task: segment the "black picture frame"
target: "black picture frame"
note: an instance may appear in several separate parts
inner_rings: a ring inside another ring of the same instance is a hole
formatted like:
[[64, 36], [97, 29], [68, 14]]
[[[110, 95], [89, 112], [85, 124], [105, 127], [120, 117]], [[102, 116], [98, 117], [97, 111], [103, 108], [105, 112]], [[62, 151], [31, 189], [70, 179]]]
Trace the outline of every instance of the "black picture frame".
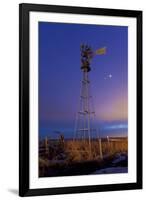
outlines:
[[[19, 7], [19, 195], [22, 196], [48, 195], [76, 193], [99, 192], [104, 191], [128, 190], [135, 189], [142, 189], [142, 11], [125, 10], [96, 8], [78, 7], [65, 6], [51, 5], [27, 4], [20, 4]], [[29, 15], [30, 11], [48, 12], [63, 13], [71, 13], [83, 15], [83, 14], [90, 15], [116, 16], [135, 18], [137, 22], [137, 31], [136, 29], [137, 37], [137, 98], [136, 96], [137, 102], [137, 160], [137, 178], [136, 182], [132, 183], [126, 183], [102, 185], [78, 186], [70, 187], [56, 188], [30, 189], [29, 182], [30, 173], [29, 170], [29, 134], [31, 134], [29, 131], [29, 110], [30, 106], [29, 101], [29, 82], [30, 84], [29, 75], [29, 40], [30, 42], [29, 33]]]

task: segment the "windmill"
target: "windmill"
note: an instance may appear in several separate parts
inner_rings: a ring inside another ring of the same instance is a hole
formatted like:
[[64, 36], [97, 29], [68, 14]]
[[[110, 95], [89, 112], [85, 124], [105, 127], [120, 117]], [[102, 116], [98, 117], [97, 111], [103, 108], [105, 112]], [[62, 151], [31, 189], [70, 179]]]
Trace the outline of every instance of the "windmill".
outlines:
[[[82, 44], [80, 48], [81, 54], [81, 63], [82, 79], [81, 83], [80, 102], [79, 110], [77, 113], [75, 125], [74, 136], [74, 140], [81, 140], [86, 141], [88, 140], [89, 149], [90, 153], [92, 152], [91, 145], [91, 138], [95, 135], [97, 135], [97, 128], [95, 127], [93, 127], [93, 121], [95, 121], [96, 117], [90, 89], [90, 84], [89, 73], [91, 70], [91, 62], [94, 56], [98, 55], [102, 55], [106, 53], [106, 47], [101, 48], [94, 51], [93, 50], [89, 45], [83, 44]], [[101, 151], [101, 140], [99, 140], [100, 142], [99, 146]], [[100, 155], [102, 158], [102, 152], [100, 151], [101, 152]]]

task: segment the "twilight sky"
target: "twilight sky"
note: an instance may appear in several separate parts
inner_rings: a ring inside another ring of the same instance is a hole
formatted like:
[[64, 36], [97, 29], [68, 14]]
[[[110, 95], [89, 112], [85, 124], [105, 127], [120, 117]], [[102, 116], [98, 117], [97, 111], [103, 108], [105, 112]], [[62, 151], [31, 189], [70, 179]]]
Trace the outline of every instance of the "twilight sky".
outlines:
[[75, 116], [78, 110], [78, 106], [80, 90], [82, 74], [80, 68], [80, 44], [85, 43], [91, 45], [94, 50], [107, 46], [107, 53], [104, 55], [98, 55], [93, 58], [91, 65], [92, 69], [89, 75], [91, 82], [91, 90], [94, 101], [95, 110], [98, 121], [108, 127], [113, 127], [113, 125], [117, 127], [127, 127], [127, 113], [128, 91], [128, 38], [128, 28], [121, 26], [90, 25], [76, 24], [50, 23], [48, 22], [39, 22], [39, 133], [43, 135], [47, 134], [50, 131], [60, 130], [61, 131], [74, 130]]

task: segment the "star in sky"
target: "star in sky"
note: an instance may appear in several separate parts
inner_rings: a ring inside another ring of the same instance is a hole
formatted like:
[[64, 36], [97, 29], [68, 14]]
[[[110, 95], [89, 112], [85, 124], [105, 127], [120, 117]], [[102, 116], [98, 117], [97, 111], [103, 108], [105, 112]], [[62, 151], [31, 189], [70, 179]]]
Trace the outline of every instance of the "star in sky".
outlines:
[[107, 76], [111, 79], [112, 78], [112, 74], [110, 74]]
[[113, 77], [112, 74], [108, 74], [108, 75], [105, 76], [107, 77], [104, 77], [105, 80], [110, 79]]

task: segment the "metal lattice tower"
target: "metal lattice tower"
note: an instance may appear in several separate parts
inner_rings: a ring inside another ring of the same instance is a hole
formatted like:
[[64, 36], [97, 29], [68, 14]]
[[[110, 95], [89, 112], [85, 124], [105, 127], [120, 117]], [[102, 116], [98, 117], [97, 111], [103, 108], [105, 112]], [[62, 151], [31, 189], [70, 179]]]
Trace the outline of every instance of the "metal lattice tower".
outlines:
[[82, 44], [81, 47], [81, 63], [82, 79], [81, 84], [80, 101], [79, 110], [77, 113], [76, 122], [75, 127], [74, 140], [78, 140], [79, 139], [84, 141], [88, 141], [90, 151], [91, 153], [91, 138], [96, 135], [97, 135], [97, 131], [95, 127], [94, 120], [95, 122], [95, 112], [93, 103], [93, 99], [91, 95], [90, 86], [89, 73], [91, 70], [91, 66], [90, 66], [92, 58], [93, 58], [93, 52], [90, 46]]

